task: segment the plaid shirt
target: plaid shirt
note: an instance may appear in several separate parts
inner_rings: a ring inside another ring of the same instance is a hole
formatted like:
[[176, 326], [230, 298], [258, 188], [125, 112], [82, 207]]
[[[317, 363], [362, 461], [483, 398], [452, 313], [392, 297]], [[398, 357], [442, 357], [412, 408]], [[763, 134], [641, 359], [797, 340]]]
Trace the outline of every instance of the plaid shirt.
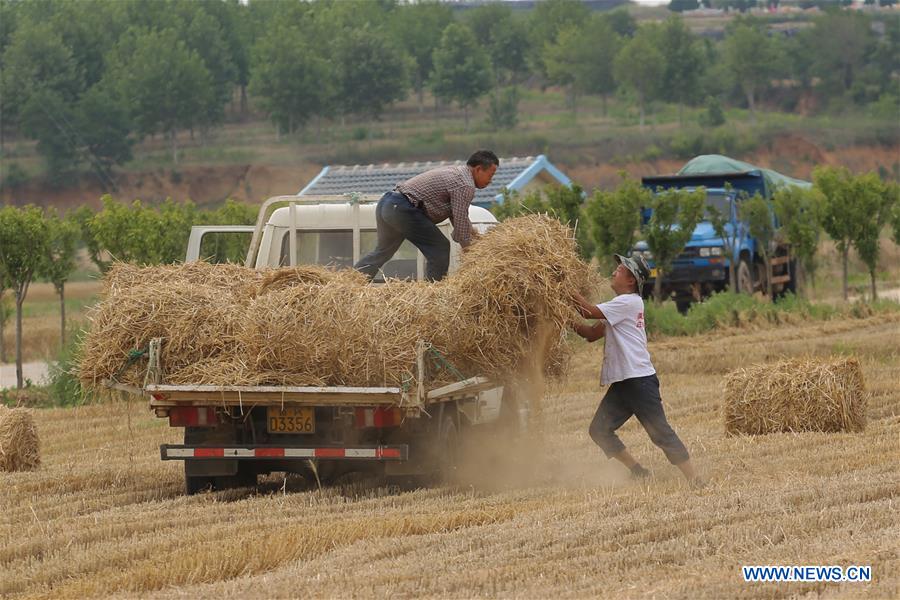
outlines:
[[449, 218], [453, 226], [452, 239], [464, 247], [471, 243], [472, 229], [468, 214], [468, 208], [474, 198], [476, 189], [472, 175], [468, 165], [440, 167], [415, 176], [397, 185], [394, 189], [405, 195], [413, 205], [423, 209], [428, 218], [434, 223], [439, 223]]

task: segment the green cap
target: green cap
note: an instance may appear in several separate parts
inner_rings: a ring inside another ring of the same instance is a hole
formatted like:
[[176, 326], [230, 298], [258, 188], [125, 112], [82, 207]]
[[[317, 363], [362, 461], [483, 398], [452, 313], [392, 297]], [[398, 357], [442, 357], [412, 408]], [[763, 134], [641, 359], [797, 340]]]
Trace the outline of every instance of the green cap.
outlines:
[[644, 283], [650, 276], [650, 270], [648, 265], [642, 256], [632, 257], [627, 257], [616, 254], [614, 257], [617, 263], [624, 265], [635, 278], [637, 282], [639, 292]]

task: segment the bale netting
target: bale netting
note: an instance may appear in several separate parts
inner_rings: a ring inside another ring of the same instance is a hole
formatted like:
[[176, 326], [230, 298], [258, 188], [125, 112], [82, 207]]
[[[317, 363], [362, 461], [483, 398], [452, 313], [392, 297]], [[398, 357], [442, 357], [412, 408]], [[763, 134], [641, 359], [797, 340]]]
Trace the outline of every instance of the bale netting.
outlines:
[[0, 471], [11, 472], [36, 470], [40, 465], [39, 441], [31, 412], [24, 408], [8, 408], [0, 405]]
[[[121, 370], [132, 349], [144, 347], [154, 337], [164, 337], [161, 365], [166, 383], [229, 385], [411, 385], [416, 373], [416, 351], [421, 341], [433, 348], [433, 355], [459, 372], [438, 368], [429, 370], [430, 383], [455, 381], [459, 374], [507, 379], [525, 372], [559, 373], [569, 349], [561, 340], [561, 330], [577, 318], [570, 299], [575, 291], [587, 293], [599, 284], [593, 269], [579, 258], [572, 231], [554, 219], [533, 214], [499, 223], [463, 255], [460, 270], [438, 283], [391, 280], [381, 285], [370, 285], [356, 270], [335, 271], [313, 266], [291, 267], [260, 273], [230, 266], [227, 274], [216, 273], [216, 266], [192, 267], [192, 276], [181, 279], [171, 272], [141, 274], [125, 266], [109, 275], [128, 274], [130, 287], [119, 281], [107, 283], [108, 294], [97, 309], [86, 343], [80, 372], [82, 381], [89, 387], [114, 376], [117, 381], [141, 383], [143, 362]], [[183, 265], [156, 269], [189, 268]]]
[[862, 431], [865, 426], [867, 400], [862, 372], [857, 359], [841, 357], [822, 360], [813, 358], [785, 360], [774, 364], [762, 364], [735, 370], [727, 375], [725, 381], [725, 403], [724, 412], [726, 433], [730, 435], [739, 434], [758, 435], [781, 432], [815, 431], [822, 432]]

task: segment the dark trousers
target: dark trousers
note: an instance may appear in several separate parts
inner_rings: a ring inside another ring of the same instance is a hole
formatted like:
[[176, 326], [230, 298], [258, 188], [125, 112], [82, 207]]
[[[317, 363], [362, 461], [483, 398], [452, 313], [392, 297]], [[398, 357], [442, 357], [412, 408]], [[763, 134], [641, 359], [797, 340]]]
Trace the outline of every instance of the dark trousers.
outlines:
[[382, 266], [391, 259], [406, 238], [421, 251], [427, 261], [426, 270], [426, 277], [430, 282], [442, 279], [448, 271], [450, 256], [450, 242], [430, 220], [423, 211], [416, 207], [401, 193], [395, 191], [385, 194], [379, 201], [376, 208], [377, 245], [374, 250], [359, 260], [354, 267], [372, 280]]
[[666, 419], [659, 391], [659, 379], [654, 375], [628, 379], [614, 383], [609, 387], [598, 408], [589, 427], [589, 435], [602, 450], [607, 457], [611, 458], [626, 448], [615, 432], [633, 415], [637, 417], [655, 445], [662, 449], [671, 464], [677, 465], [689, 459], [688, 451]]

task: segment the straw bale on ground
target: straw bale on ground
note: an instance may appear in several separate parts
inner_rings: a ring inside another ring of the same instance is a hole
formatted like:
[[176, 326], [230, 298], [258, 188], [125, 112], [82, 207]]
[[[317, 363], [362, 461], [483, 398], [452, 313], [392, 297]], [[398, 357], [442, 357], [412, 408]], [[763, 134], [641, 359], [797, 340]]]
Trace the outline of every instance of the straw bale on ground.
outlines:
[[784, 360], [774, 364], [761, 364], [735, 370], [727, 375], [725, 381], [725, 403], [724, 412], [726, 433], [756, 435], [781, 432], [814, 431], [828, 432], [860, 431], [865, 427], [867, 402], [862, 372], [857, 359], [840, 357], [823, 360], [814, 358]]
[[559, 372], [569, 351], [561, 341], [561, 329], [577, 318], [569, 300], [575, 291], [585, 292], [598, 283], [592, 269], [579, 259], [571, 230], [548, 216], [531, 215], [499, 223], [464, 254], [460, 270], [439, 283], [390, 281], [382, 285], [368, 285], [366, 279], [354, 270], [334, 271], [312, 265], [261, 272], [229, 265], [220, 273], [217, 266], [119, 267], [108, 274], [107, 295], [94, 314], [80, 369], [80, 377], [88, 387], [113, 376], [122, 382], [141, 383], [139, 366], [118, 372], [132, 349], [145, 347], [153, 337], [165, 337], [161, 364], [167, 383], [182, 384], [400, 385], [413, 379], [417, 342], [425, 340], [467, 376], [482, 375], [505, 378], [524, 372]]
[[32, 415], [28, 409], [22, 408], [10, 408], [0, 405], [0, 471], [12, 472], [17, 471], [31, 471], [37, 469], [40, 465], [39, 443]]

